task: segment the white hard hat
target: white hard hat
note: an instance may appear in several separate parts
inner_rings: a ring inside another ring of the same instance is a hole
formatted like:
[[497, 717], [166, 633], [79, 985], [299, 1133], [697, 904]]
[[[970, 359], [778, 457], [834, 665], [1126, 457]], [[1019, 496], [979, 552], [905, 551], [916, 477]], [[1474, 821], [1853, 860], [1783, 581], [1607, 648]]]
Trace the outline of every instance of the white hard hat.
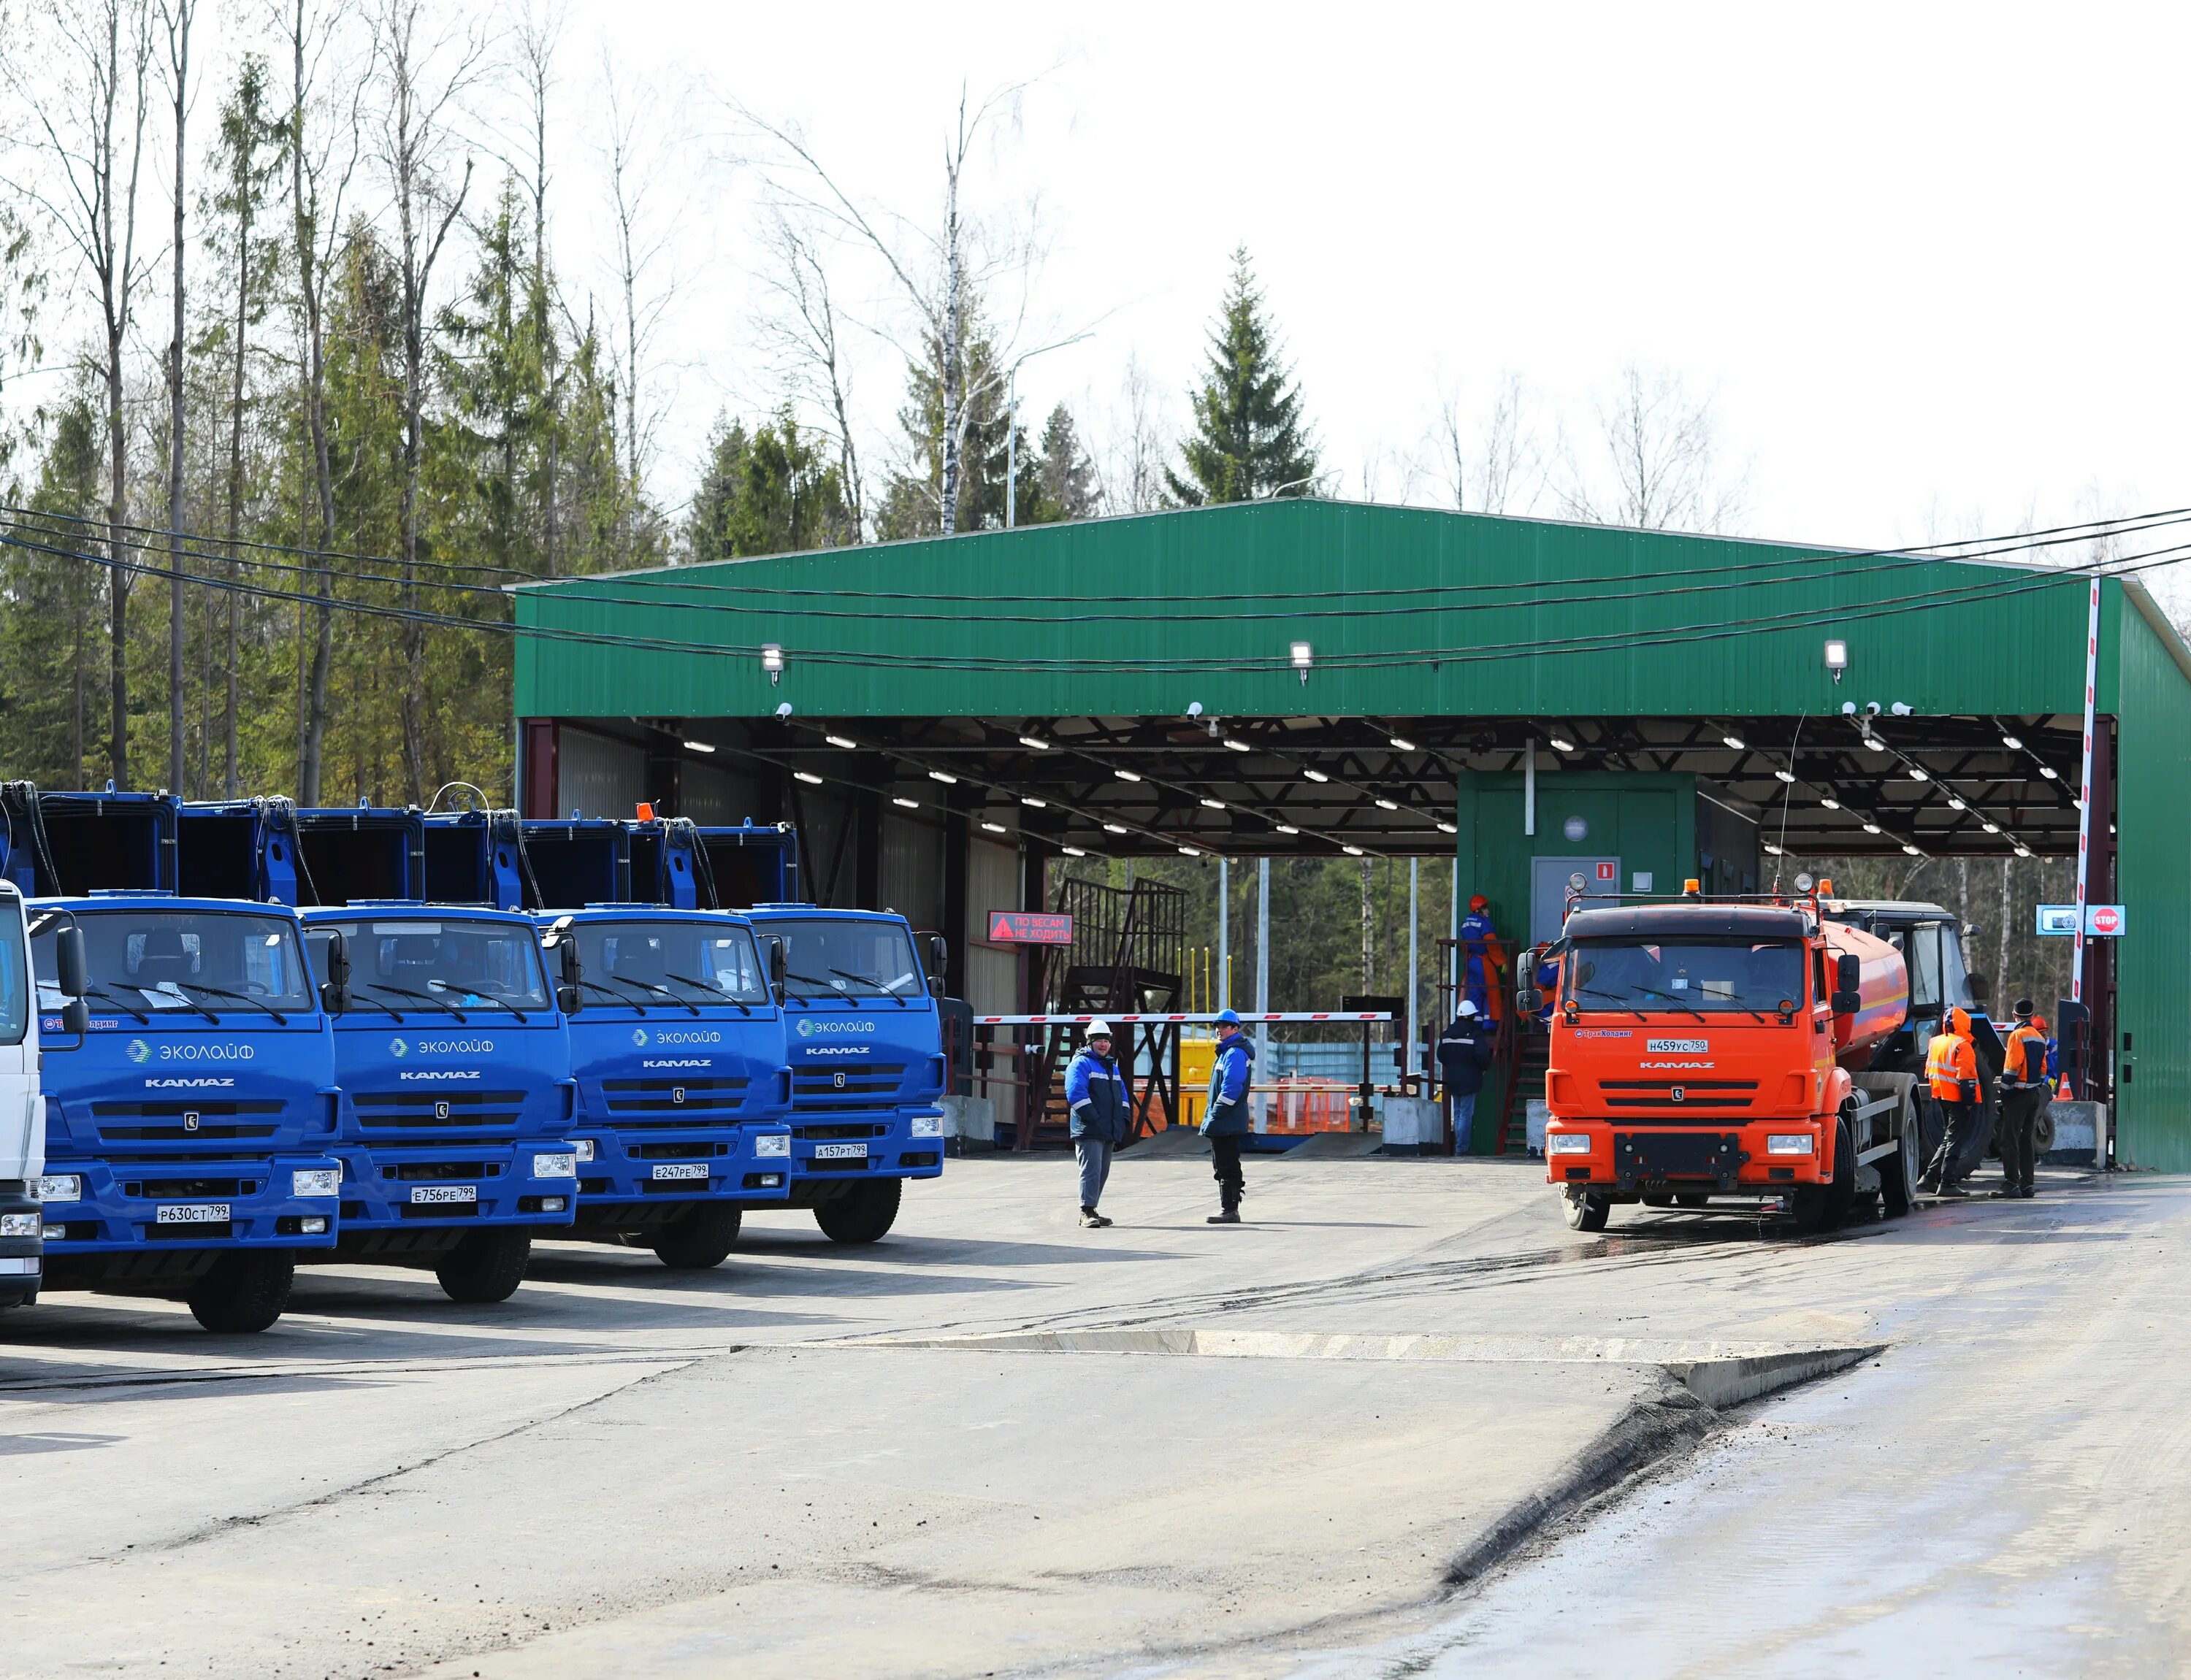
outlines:
[[1478, 1013], [1477, 1007], [1471, 999], [1463, 999], [1458, 1007], [1457, 1014], [1462, 1018], [1475, 1017]]
[[1084, 1037], [1089, 1040], [1113, 1036], [1112, 1029], [1107, 1022], [1099, 1019], [1090, 1022], [1084, 1030]]

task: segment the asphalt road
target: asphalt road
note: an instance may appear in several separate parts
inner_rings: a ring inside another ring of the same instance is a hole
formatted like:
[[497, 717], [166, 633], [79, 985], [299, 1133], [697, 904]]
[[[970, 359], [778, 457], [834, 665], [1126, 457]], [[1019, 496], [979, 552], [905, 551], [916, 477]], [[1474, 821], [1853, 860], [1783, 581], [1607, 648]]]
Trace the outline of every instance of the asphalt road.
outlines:
[[[968, 1161], [910, 1195], [898, 1232], [873, 1249], [836, 1249], [799, 1215], [757, 1221], [733, 1260], [709, 1274], [670, 1274], [641, 1252], [555, 1245], [505, 1306], [457, 1308], [424, 1274], [342, 1267], [306, 1274], [284, 1322], [260, 1338], [208, 1338], [168, 1304], [62, 1295], [0, 1322], [0, 1447], [12, 1484], [0, 1671], [227, 1674], [1282, 1674], [1915, 1671], [2175, 1672], [2185, 1650], [2184, 1190], [2176, 1181], [2052, 1176], [2035, 1203], [1970, 1202], [1799, 1243], [1741, 1221], [1628, 1212], [1602, 1238], [1567, 1232], [1537, 1171], [1518, 1164], [1335, 1160], [1251, 1165], [1247, 1226], [1210, 1229], [1206, 1164], [1128, 1156], [1106, 1197], [1113, 1229], [1077, 1229], [1069, 1165], [1057, 1159]], [[1449, 1569], [1645, 1418], [1688, 1405], [1673, 1373], [1784, 1349], [1875, 1349], [1839, 1376], [1704, 1420], [1642, 1479], [1551, 1520], [1519, 1554], [1452, 1595]]]

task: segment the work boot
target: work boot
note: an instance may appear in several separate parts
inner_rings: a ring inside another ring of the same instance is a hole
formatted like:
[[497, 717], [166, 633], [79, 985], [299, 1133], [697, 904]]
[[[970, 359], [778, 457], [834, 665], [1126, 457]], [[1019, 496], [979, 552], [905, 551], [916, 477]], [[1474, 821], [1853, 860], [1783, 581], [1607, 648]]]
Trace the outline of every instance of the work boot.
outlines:
[[1110, 1218], [1091, 1210], [1091, 1216], [1087, 1223], [1096, 1228], [1109, 1228], [1115, 1223]]
[[1081, 1227], [1091, 1229], [1098, 1227], [1104, 1223], [1093, 1209], [1084, 1206], [1081, 1209], [1078, 1223]]
[[1232, 1223], [1241, 1223], [1239, 1213], [1235, 1206], [1226, 1206], [1218, 1213], [1208, 1217], [1206, 1222], [1213, 1224]]
[[1967, 1199], [1969, 1193], [1957, 1184], [1949, 1184], [1938, 1187], [1932, 1193], [1941, 1197], [1949, 1199]]
[[1920, 1178], [1916, 1188], [1921, 1195], [1933, 1195], [1940, 1193], [1940, 1186], [1938, 1179], [1929, 1176]]
[[2019, 1196], [2023, 1199], [2031, 1199], [2035, 1197], [2035, 1186], [2029, 1183], [2021, 1186], [2019, 1189]]

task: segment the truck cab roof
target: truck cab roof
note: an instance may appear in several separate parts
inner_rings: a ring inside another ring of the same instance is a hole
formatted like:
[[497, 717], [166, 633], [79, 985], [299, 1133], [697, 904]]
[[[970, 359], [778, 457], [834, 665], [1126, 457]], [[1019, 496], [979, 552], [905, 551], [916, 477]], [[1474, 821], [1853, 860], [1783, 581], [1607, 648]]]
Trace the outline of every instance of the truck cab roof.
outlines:
[[1648, 935], [1784, 939], [1804, 939], [1813, 931], [1808, 916], [1803, 911], [1779, 906], [1699, 903], [1665, 903], [1577, 911], [1568, 918], [1562, 937], [1570, 941], [1596, 938], [1618, 939]]
[[743, 914], [759, 920], [793, 915], [809, 919], [834, 919], [849, 921], [887, 920], [910, 924], [902, 914], [893, 911], [875, 911], [827, 907], [808, 904], [773, 903], [754, 905]]

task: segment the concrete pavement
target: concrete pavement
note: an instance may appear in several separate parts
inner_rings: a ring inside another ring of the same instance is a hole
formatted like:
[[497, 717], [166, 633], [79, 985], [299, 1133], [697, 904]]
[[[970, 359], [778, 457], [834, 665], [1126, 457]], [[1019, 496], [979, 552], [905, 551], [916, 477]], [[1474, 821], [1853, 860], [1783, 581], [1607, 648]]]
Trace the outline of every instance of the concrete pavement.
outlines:
[[[2102, 1660], [2133, 1673], [2177, 1638], [2187, 1445], [2165, 1397], [2188, 1369], [2179, 1335], [2184, 1189], [2148, 1179], [1947, 1208], [1800, 1243], [1736, 1221], [1622, 1212], [1602, 1238], [1565, 1230], [1539, 1167], [1429, 1161], [1250, 1162], [1249, 1225], [1210, 1229], [1207, 1163], [1127, 1155], [1113, 1177], [1105, 1232], [1076, 1229], [1069, 1166], [1058, 1159], [967, 1161], [910, 1195], [898, 1233], [874, 1249], [838, 1250], [794, 1215], [754, 1221], [738, 1254], [714, 1274], [669, 1274], [643, 1252], [554, 1245], [511, 1303], [459, 1308], [424, 1274], [334, 1268], [303, 1275], [288, 1319], [264, 1337], [216, 1340], [164, 1304], [63, 1296], [0, 1322], [0, 1454], [12, 1456], [16, 1525], [0, 1672], [592, 1674], [603, 1671], [964, 1675], [995, 1672], [1386, 1673], [1397, 1665], [1556, 1661], [1677, 1674], [1708, 1654], [1665, 1610], [1702, 1569], [1744, 1582], [1745, 1643], [1716, 1652], [1715, 1672], [1876, 1660], [1908, 1625], [1989, 1613], [1990, 1588], [2046, 1581], [2063, 1620], [2064, 1673]], [[1861, 1367], [1737, 1412], [1699, 1411], [1691, 1389], [1745, 1356], [1877, 1344]], [[1542, 1500], [1637, 1433], [1667, 1459], [1651, 1486], [1580, 1513]], [[1453, 1599], [1447, 1577], [1517, 1512], [1552, 1529]], [[1559, 1608], [1579, 1579], [1591, 1584], [1596, 1646]], [[1778, 1633], [1784, 1595], [1804, 1631]]]

